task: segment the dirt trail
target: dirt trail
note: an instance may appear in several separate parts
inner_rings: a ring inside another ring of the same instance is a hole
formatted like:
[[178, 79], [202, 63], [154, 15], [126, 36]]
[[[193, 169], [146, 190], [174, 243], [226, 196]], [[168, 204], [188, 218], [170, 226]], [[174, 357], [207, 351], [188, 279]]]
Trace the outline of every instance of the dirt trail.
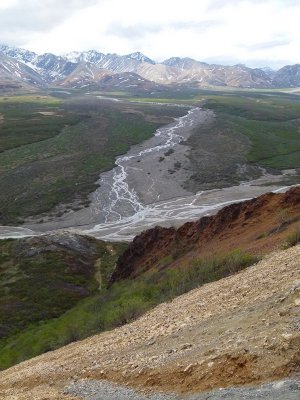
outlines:
[[0, 398], [4, 400], [71, 399], [71, 397], [63, 393], [66, 386], [79, 379], [108, 380], [139, 388], [177, 392], [196, 392], [215, 388], [280, 379], [300, 372], [300, 245], [287, 250], [273, 253], [257, 264], [235, 275], [196, 289], [169, 302], [160, 305], [134, 322], [117, 329], [86, 339], [20, 364], [0, 374]]

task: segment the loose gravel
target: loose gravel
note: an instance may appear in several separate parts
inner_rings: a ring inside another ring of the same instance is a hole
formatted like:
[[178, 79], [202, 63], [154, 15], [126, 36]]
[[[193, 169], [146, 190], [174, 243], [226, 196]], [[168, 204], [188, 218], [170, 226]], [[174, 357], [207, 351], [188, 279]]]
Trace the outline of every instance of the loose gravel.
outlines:
[[66, 389], [66, 393], [78, 397], [83, 400], [172, 400], [219, 400], [223, 399], [234, 400], [252, 400], [256, 399], [267, 400], [300, 400], [300, 378], [283, 380], [261, 385], [257, 387], [236, 387], [214, 390], [214, 391], [191, 395], [165, 394], [161, 393], [151, 394], [150, 395], [139, 393], [129, 388], [105, 381], [88, 380], [84, 380], [74, 383]]
[[73, 384], [66, 389], [66, 393], [75, 396], [79, 396], [79, 398], [86, 400], [130, 400], [169, 400], [174, 399], [179, 400], [183, 398], [178, 395], [168, 395], [160, 393], [149, 395], [140, 393], [124, 386], [119, 385], [105, 381], [87, 380], [83, 380]]

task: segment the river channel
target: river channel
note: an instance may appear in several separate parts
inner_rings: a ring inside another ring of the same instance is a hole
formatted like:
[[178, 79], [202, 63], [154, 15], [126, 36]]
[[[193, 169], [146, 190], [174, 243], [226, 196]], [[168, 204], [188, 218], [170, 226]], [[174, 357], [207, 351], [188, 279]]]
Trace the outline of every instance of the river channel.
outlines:
[[177, 163], [184, 166], [188, 161], [187, 155], [189, 150], [184, 141], [188, 138], [194, 128], [200, 124], [205, 124], [215, 115], [210, 111], [195, 107], [190, 109], [186, 115], [175, 119], [173, 123], [162, 127], [157, 130], [152, 138], [138, 145], [133, 146], [126, 154], [117, 158], [113, 169], [100, 175], [98, 183], [99, 187], [90, 197], [91, 203], [89, 207], [78, 211], [72, 211], [62, 217], [41, 223], [28, 224], [21, 227], [14, 227], [4, 226], [0, 227], [0, 238], [32, 236], [60, 230], [69, 230], [112, 241], [129, 241], [137, 234], [144, 230], [156, 225], [167, 226], [178, 226], [187, 221], [194, 220], [202, 216], [212, 214], [224, 206], [239, 201], [249, 199], [269, 191], [283, 191], [288, 188], [282, 186], [279, 182], [283, 176], [264, 175], [255, 181], [247, 182], [242, 182], [237, 186], [191, 193], [184, 189], [182, 183], [189, 178], [188, 168], [182, 168], [176, 172], [170, 168]]

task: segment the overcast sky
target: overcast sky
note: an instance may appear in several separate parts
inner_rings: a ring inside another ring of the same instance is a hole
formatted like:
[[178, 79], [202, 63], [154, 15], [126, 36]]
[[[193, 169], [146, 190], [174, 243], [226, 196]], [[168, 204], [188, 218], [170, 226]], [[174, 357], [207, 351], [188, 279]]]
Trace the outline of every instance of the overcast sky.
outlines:
[[189, 57], [202, 61], [229, 64], [243, 63], [249, 66], [270, 66], [275, 68], [300, 62], [300, 0], [147, 0], [0, 0], [0, 43], [27, 48], [38, 53], [50, 52], [61, 54], [75, 50], [79, 51], [93, 49], [106, 53], [127, 54], [131, 52], [140, 51], [156, 61], [161, 61], [172, 56]]

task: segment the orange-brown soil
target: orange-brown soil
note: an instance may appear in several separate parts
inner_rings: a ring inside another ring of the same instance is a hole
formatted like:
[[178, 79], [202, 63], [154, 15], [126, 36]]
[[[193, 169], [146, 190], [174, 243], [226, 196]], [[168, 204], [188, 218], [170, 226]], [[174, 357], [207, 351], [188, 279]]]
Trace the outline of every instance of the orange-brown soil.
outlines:
[[[293, 187], [285, 193], [268, 193], [248, 201], [230, 205], [222, 209], [215, 215], [202, 218], [195, 222], [187, 222], [178, 229], [157, 227], [144, 232], [135, 238], [127, 250], [119, 260], [117, 267], [112, 277], [112, 282], [126, 278], [134, 278], [146, 270], [185, 265], [193, 258], [208, 258], [218, 255], [222, 255], [234, 249], [243, 249], [258, 255], [264, 255], [278, 248], [290, 233], [300, 228], [300, 187]], [[166, 256], [171, 260], [167, 264], [162, 261]]]
[[191, 392], [236, 384], [256, 383], [300, 373], [300, 244], [288, 250], [273, 253], [257, 264], [239, 273], [219, 281], [208, 284], [176, 298], [171, 302], [162, 304], [132, 323], [111, 331], [100, 334], [22, 363], [0, 373], [0, 398], [4, 400], [72, 399], [63, 393], [65, 386], [79, 379], [105, 379], [136, 387], [140, 389]]

